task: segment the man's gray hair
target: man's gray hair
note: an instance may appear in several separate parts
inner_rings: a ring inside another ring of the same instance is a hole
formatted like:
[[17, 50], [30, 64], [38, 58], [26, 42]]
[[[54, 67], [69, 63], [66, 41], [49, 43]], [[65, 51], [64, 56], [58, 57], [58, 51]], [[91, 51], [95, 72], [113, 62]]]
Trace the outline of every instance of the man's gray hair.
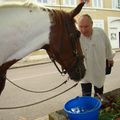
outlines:
[[90, 19], [91, 24], [93, 24], [93, 21], [90, 15], [88, 14], [84, 14], [80, 17], [84, 17], [84, 16], [88, 17], [89, 21]]

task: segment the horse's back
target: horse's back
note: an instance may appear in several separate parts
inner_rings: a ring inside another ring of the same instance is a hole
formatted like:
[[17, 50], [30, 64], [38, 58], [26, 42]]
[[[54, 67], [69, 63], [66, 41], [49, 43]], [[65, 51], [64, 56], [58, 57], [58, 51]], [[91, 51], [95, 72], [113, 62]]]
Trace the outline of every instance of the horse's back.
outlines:
[[14, 59], [20, 59], [22, 58], [33, 51], [41, 48], [44, 44], [48, 44], [49, 42], [48, 37], [49, 39], [49, 31], [50, 23], [49, 14], [48, 12], [43, 10], [43, 8], [39, 7], [40, 6], [21, 4], [2, 4], [4, 5], [0, 5], [0, 47], [0, 65], [5, 62]]

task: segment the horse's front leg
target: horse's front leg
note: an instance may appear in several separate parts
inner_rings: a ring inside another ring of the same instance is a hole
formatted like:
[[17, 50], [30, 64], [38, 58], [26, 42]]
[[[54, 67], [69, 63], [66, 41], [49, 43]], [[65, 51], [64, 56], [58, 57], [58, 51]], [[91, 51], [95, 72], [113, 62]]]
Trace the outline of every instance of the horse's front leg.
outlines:
[[18, 61], [20, 60], [14, 60], [7, 62], [1, 65], [0, 68], [0, 96], [5, 86], [6, 79], [6, 75], [7, 71], [10, 67], [11, 66], [17, 62]]
[[0, 74], [0, 96], [5, 86], [6, 78], [6, 71], [5, 71], [1, 73]]

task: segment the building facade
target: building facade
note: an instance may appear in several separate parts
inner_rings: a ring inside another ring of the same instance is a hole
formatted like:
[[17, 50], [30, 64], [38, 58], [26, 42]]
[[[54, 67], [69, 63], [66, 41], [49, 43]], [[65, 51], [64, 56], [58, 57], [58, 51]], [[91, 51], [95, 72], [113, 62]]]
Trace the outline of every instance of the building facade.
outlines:
[[[112, 47], [113, 48], [120, 48], [120, 0], [90, 0], [90, 2], [84, 6], [80, 15], [83, 14], [88, 14], [93, 18], [94, 26], [100, 27], [105, 30], [105, 31], [109, 37]], [[46, 5], [50, 7], [53, 7], [57, 9], [61, 9], [69, 11], [73, 9], [78, 4], [80, 0], [37, 0], [38, 2]]]

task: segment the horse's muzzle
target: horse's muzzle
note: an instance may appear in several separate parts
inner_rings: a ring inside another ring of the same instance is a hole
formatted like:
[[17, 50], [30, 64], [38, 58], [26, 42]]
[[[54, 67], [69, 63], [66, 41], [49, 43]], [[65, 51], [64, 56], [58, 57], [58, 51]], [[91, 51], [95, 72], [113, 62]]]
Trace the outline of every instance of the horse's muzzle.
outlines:
[[79, 81], [83, 78], [84, 78], [86, 71], [84, 64], [82, 64], [77, 66], [76, 66], [69, 72], [68, 73], [70, 77], [70, 79], [74, 80], [75, 81]]

